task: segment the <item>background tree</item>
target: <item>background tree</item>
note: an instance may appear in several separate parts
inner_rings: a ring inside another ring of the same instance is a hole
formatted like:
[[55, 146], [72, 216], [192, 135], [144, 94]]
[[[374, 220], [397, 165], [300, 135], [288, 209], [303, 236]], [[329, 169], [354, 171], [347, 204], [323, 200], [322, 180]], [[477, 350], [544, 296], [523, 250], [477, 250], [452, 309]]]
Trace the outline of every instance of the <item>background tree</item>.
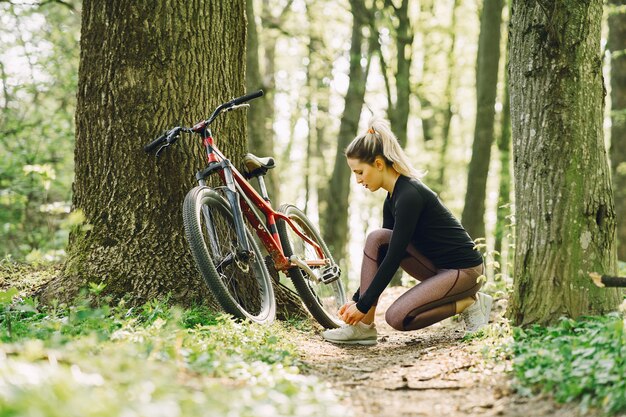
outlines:
[[[511, 224], [511, 220], [510, 216], [512, 212], [511, 195], [511, 187], [513, 179], [511, 173], [512, 169], [511, 160], [511, 130], [510, 107], [509, 81], [508, 68], [509, 64], [508, 47], [508, 33], [504, 31], [505, 36], [501, 44], [501, 48], [505, 57], [503, 64], [503, 89], [501, 97], [502, 109], [500, 115], [499, 126], [500, 128], [497, 134], [497, 145], [499, 157], [500, 167], [498, 182], [498, 197], [496, 209], [496, 221], [494, 233], [494, 250], [501, 255], [501, 272], [508, 272], [508, 262], [511, 252], [509, 243], [513, 243], [511, 237], [507, 232]], [[505, 7], [507, 13], [507, 17], [502, 23], [504, 27], [508, 27], [510, 11], [510, 1], [507, 1]]]
[[443, 116], [442, 126], [441, 145], [439, 157], [439, 161], [438, 175], [435, 182], [430, 188], [434, 187], [437, 191], [443, 189], [446, 183], [445, 173], [446, 169], [448, 147], [451, 141], [450, 135], [452, 119], [454, 114], [453, 110], [454, 106], [454, 85], [456, 76], [455, 72], [457, 51], [455, 51], [457, 32], [456, 24], [457, 20], [457, 11], [459, 0], [453, 0], [451, 7], [451, 17], [449, 27], [449, 31], [450, 43], [446, 58], [448, 73], [444, 91], [444, 101], [442, 114]]
[[501, 253], [503, 249], [503, 242], [505, 239], [505, 231], [509, 221], [507, 218], [510, 214], [510, 201], [511, 185], [512, 179], [510, 173], [510, 152], [511, 148], [510, 111], [510, 101], [508, 85], [508, 76], [504, 76], [506, 80], [502, 112], [501, 129], [497, 142], [500, 158], [500, 166], [498, 198], [496, 212], [496, 225], [494, 235], [494, 248], [496, 252]]
[[[81, 210], [89, 227], [82, 227], [72, 233], [63, 274], [46, 289], [45, 296], [65, 298], [91, 281], [106, 283], [108, 291], [118, 296], [129, 295], [140, 301], [170, 292], [175, 300], [191, 301], [199, 296], [198, 274], [189, 254], [183, 234], [181, 207], [185, 192], [194, 184], [193, 173], [202, 166], [201, 148], [184, 139], [157, 160], [143, 152], [142, 146], [166, 128], [178, 124], [190, 124], [207, 116], [207, 112], [222, 101], [245, 92], [245, 4], [243, 0], [229, 1], [228, 6], [216, 0], [196, 4], [173, 0], [163, 0], [156, 3], [112, 2], [101, 0], [85, 0], [83, 4], [80, 63], [76, 120], [75, 178], [73, 204], [76, 210]], [[235, 111], [216, 125], [215, 131], [222, 147], [232, 156], [241, 156], [245, 149], [245, 114]]]
[[[248, 119], [248, 147], [249, 151], [261, 157], [270, 156], [274, 156], [274, 139], [273, 130], [271, 127], [272, 121], [268, 118], [267, 111], [271, 106], [264, 102], [263, 105], [258, 105], [250, 106], [247, 113]], [[263, 84], [263, 76], [261, 72], [259, 51], [260, 51], [259, 39], [254, 4], [254, 0], [246, 0], [247, 37], [246, 52], [246, 87], [247, 91], [255, 91], [261, 88], [266, 88]], [[280, 201], [279, 188], [276, 179], [276, 175], [274, 171], [269, 171], [265, 179], [266, 185], [270, 198], [275, 202]], [[266, 101], [271, 101], [271, 91]]]
[[[387, 110], [388, 118], [401, 146], [405, 147], [407, 142], [407, 128], [410, 111], [411, 84], [410, 79], [413, 50], [414, 34], [409, 14], [409, 0], [401, 0], [397, 7], [392, 0], [384, 0], [384, 7], [390, 14], [390, 24], [393, 28], [395, 53], [394, 89], [392, 94], [392, 85], [388, 74], [389, 68], [379, 44], [377, 49], [381, 64], [381, 71], [385, 81], [387, 97]], [[372, 30], [378, 33], [378, 29], [373, 14], [371, 14], [372, 22]]]
[[486, 186], [491, 156], [491, 149], [494, 138], [494, 122], [500, 52], [500, 40], [503, 0], [485, 0], [481, 14], [481, 20], [476, 71], [476, 84], [477, 96], [476, 119], [472, 152], [472, 156], [469, 166], [467, 185], [465, 200], [461, 222], [473, 239], [486, 237], [484, 220], [485, 210]]
[[363, 28], [368, 22], [368, 10], [361, 0], [351, 0], [350, 3], [353, 17], [350, 57], [349, 84], [345, 99], [345, 103], [335, 150], [334, 166], [325, 197], [325, 215], [322, 219], [322, 230], [324, 239], [338, 261], [344, 260], [346, 244], [348, 237], [348, 202], [350, 186], [350, 170], [345, 160], [344, 150], [357, 133], [360, 116], [364, 101], [365, 88], [369, 64], [365, 67], [362, 62], [364, 51], [368, 49], [365, 45], [371, 44], [363, 34]]
[[609, 5], [608, 18], [609, 34], [607, 47], [611, 54], [611, 147], [610, 151], [613, 179], [613, 186], [617, 219], [618, 257], [621, 261], [626, 261], [626, 2], [622, 0], [610, 0]]
[[578, 2], [523, 1], [513, 0], [510, 30], [510, 79], [511, 113], [515, 175], [516, 239], [514, 289], [509, 313], [515, 324], [550, 323], [564, 315], [574, 317], [584, 314], [602, 314], [615, 308], [620, 299], [618, 291], [594, 288], [587, 276], [588, 272], [614, 273], [616, 265], [615, 236], [615, 216], [609, 171], [603, 138], [603, 89], [600, 44], [602, 1]]

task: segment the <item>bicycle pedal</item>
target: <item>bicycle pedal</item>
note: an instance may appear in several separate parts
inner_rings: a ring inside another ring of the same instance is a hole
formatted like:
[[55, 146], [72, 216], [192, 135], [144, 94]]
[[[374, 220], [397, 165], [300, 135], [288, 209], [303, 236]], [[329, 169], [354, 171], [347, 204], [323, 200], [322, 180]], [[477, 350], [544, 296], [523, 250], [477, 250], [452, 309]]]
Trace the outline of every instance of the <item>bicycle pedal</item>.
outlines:
[[331, 283], [339, 279], [341, 272], [340, 268], [336, 265], [332, 265], [325, 267], [321, 270], [321, 274], [319, 279], [322, 283], [327, 284]]

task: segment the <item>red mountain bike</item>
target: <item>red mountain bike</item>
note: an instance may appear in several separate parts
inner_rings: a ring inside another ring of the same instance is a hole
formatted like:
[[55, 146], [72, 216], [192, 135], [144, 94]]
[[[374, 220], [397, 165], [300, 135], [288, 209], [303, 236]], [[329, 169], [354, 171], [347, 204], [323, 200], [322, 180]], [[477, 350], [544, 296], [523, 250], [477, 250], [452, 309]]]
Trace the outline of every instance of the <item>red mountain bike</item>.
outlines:
[[[304, 304], [318, 322], [326, 328], [338, 327], [341, 323], [335, 313], [345, 302], [345, 293], [340, 279], [340, 270], [317, 229], [301, 210], [290, 204], [284, 204], [277, 210], [273, 209], [262, 177], [275, 166], [273, 157], [260, 158], [248, 153], [244, 158], [245, 176], [238, 171], [217, 147], [209, 126], [221, 113], [247, 106], [246, 102], [264, 95], [262, 91], [254, 93], [236, 98], [217, 107], [209, 118], [191, 127], [175, 127], [144, 147], [145, 152], [151, 152], [158, 148], [156, 155], [175, 142], [182, 133], [195, 133], [199, 135], [206, 150], [208, 165], [196, 173], [198, 186], [189, 191], [183, 203], [183, 217], [186, 235], [199, 271], [209, 288], [225, 311], [239, 318], [247, 318], [258, 323], [269, 323], [275, 318], [276, 304], [270, 275], [257, 241], [251, 233], [253, 229], [260, 244], [264, 246], [275, 269], [287, 273]], [[211, 188], [206, 185], [206, 178], [217, 173], [221, 179], [221, 186]], [[247, 181], [253, 178], [258, 178], [261, 195]]]

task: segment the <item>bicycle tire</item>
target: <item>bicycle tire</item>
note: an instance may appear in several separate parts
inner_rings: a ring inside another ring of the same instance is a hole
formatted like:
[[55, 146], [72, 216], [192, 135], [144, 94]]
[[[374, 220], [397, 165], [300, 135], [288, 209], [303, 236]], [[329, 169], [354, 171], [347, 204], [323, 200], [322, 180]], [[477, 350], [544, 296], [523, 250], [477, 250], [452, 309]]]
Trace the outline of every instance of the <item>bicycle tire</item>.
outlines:
[[[340, 278], [328, 284], [321, 283], [316, 277], [311, 277], [308, 272], [296, 266], [288, 270], [289, 275], [305, 306], [316, 320], [325, 328], [337, 328], [343, 323], [337, 316], [337, 311], [346, 301], [344, 289]], [[285, 254], [288, 258], [294, 254], [303, 259], [312, 259], [319, 258], [314, 248], [292, 230], [285, 220], [278, 219], [277, 226], [279, 235]], [[315, 226], [301, 210], [291, 204], [284, 204], [277, 210], [289, 217], [302, 233], [320, 246], [326, 258], [330, 259], [332, 264], [335, 264], [329, 249]], [[312, 272], [318, 272], [319, 268]]]
[[207, 187], [199, 186], [194, 188], [186, 195], [183, 205], [183, 218], [186, 236], [197, 267], [203, 279], [221, 307], [228, 313], [239, 319], [246, 319], [263, 324], [272, 323], [276, 314], [276, 303], [270, 276], [261, 253], [248, 228], [245, 230], [253, 255], [247, 263], [236, 259], [237, 238], [230, 204], [217, 192]]

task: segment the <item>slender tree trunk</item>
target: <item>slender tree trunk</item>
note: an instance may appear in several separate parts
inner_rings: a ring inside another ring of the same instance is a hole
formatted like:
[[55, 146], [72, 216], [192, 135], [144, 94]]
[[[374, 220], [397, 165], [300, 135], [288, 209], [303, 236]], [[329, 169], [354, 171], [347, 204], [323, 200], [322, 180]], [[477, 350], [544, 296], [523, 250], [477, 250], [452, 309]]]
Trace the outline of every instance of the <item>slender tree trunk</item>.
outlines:
[[618, 259], [626, 262], [626, 0], [610, 0], [609, 5], [609, 16], [608, 21], [609, 29], [608, 48], [611, 53], [611, 150], [610, 150], [615, 198], [615, 204], [617, 219]]
[[411, 93], [410, 76], [410, 70], [412, 59], [412, 47], [414, 36], [408, 13], [409, 0], [402, 0], [400, 7], [395, 7], [392, 2], [388, 0], [395, 13], [398, 23], [395, 29], [396, 33], [396, 56], [397, 66], [395, 75], [396, 91], [396, 101], [390, 116], [390, 122], [401, 146], [405, 148], [407, 141], [407, 128], [410, 109], [410, 97]]
[[454, 91], [454, 83], [456, 75], [456, 61], [455, 57], [456, 35], [456, 12], [460, 0], [453, 0], [451, 15], [451, 19], [449, 32], [451, 41], [447, 56], [448, 76], [445, 89], [445, 106], [443, 114], [444, 120], [442, 130], [442, 144], [440, 152], [439, 172], [438, 173], [437, 183], [440, 190], [445, 189], [445, 176], [447, 156], [448, 147], [450, 140], [450, 128], [453, 115]]
[[[500, 130], [497, 142], [500, 164], [499, 186], [498, 199], [496, 210], [495, 238], [494, 247], [495, 251], [502, 255], [504, 241], [511, 242], [505, 238], [505, 232], [510, 222], [509, 218], [511, 211], [511, 186], [512, 182], [511, 171], [512, 169], [510, 156], [511, 152], [511, 129], [510, 106], [509, 81], [508, 68], [509, 61], [508, 50], [508, 36], [505, 31], [504, 49], [504, 90], [502, 100], [502, 108], [500, 122]], [[501, 264], [503, 274], [507, 269], [508, 260], [501, 257], [502, 265]], [[506, 6], [510, 12], [510, 1], [507, 1]], [[506, 253], [508, 258], [510, 252], [507, 248]], [[502, 23], [508, 27], [508, 21]]]
[[323, 211], [322, 224], [323, 236], [331, 251], [338, 262], [345, 257], [346, 244], [348, 239], [348, 202], [350, 190], [350, 171], [344, 156], [344, 150], [357, 133], [359, 119], [364, 100], [366, 79], [367, 75], [365, 69], [361, 64], [364, 43], [363, 28], [367, 21], [367, 10], [361, 0], [350, 0], [353, 17], [353, 22], [350, 55], [349, 84], [345, 99], [345, 105], [337, 141], [334, 166], [330, 181], [325, 197], [325, 206]]
[[427, 78], [433, 76], [434, 68], [432, 56], [437, 53], [437, 43], [433, 38], [440, 35], [437, 30], [433, 30], [433, 23], [435, 20], [435, 4], [434, 0], [423, 0], [419, 2], [420, 13], [419, 14], [418, 26], [421, 31], [423, 39], [421, 51], [422, 73], [422, 77], [421, 81], [418, 85], [417, 98], [420, 104], [419, 116], [421, 121], [423, 139], [425, 144], [431, 142], [436, 136], [435, 132], [437, 124], [435, 107], [431, 101], [432, 94], [429, 90]]
[[486, 186], [491, 154], [491, 149], [494, 138], [494, 121], [500, 51], [500, 38], [503, 0], [485, 0], [482, 11], [478, 51], [477, 74], [477, 109], [472, 156], [469, 166], [467, 188], [462, 216], [462, 223], [473, 239], [485, 237], [485, 225], [484, 221], [486, 190]]
[[[315, 105], [314, 91], [315, 91], [314, 85], [316, 81], [313, 72], [314, 53], [315, 53], [314, 45], [316, 42], [313, 25], [311, 23], [308, 28], [309, 41], [307, 51], [306, 78], [306, 101], [305, 105], [308, 130], [306, 141], [305, 170], [305, 183], [304, 187], [305, 189], [304, 212], [308, 215], [312, 201], [311, 200], [314, 193], [315, 185], [315, 181], [312, 181], [313, 173], [313, 166], [315, 162], [315, 119], [313, 114]], [[307, 22], [313, 22], [310, 4], [306, 4]], [[315, 204], [316, 208], [319, 205]]]
[[[220, 103], [244, 92], [245, 5], [243, 0], [230, 1], [227, 6], [216, 0], [198, 3], [170, 0], [151, 2], [115, 2], [100, 0], [84, 0], [83, 5], [78, 96], [76, 118], [75, 176], [73, 203], [75, 209], [83, 212], [88, 226], [72, 232], [63, 275], [45, 290], [44, 299], [68, 299], [89, 282], [106, 282], [108, 292], [115, 296], [127, 296], [139, 302], [170, 293], [174, 300], [186, 303], [208, 297], [189, 252], [183, 233], [181, 207], [186, 191], [194, 185], [194, 174], [204, 163], [199, 143], [185, 136], [158, 159], [144, 153], [142, 147], [166, 128], [179, 124], [191, 124], [207, 116], [207, 111]], [[214, 133], [223, 150], [233, 156], [241, 155], [246, 147], [245, 114], [234, 112], [215, 124]]]
[[602, 314], [614, 309], [620, 299], [618, 291], [596, 288], [587, 277], [590, 271], [614, 276], [616, 267], [615, 232], [616, 223], [609, 170], [602, 129], [604, 99], [600, 43], [602, 1], [571, 2], [531, 1], [513, 0], [510, 29], [510, 76], [511, 116], [515, 173], [516, 237], [514, 291], [509, 310], [513, 322], [519, 325], [554, 323], [561, 316], [577, 317], [584, 314]]
[[495, 241], [494, 246], [495, 251], [501, 253], [502, 249], [505, 232], [508, 222], [507, 217], [511, 213], [510, 204], [511, 183], [512, 179], [510, 173], [510, 163], [511, 133], [510, 126], [511, 122], [510, 117], [510, 103], [508, 81], [508, 77], [505, 77], [505, 90], [503, 104], [501, 126], [501, 132], [498, 138], [498, 147], [500, 158], [500, 165], [499, 188], [496, 216]]
[[[267, 126], [271, 126], [271, 119], [269, 122], [267, 116], [268, 102], [271, 98], [271, 94], [270, 97], [264, 97], [262, 102], [251, 106], [248, 111], [248, 147], [250, 152], [262, 157], [269, 156], [274, 156], [274, 145], [273, 130]], [[259, 39], [253, 4], [254, 0], [246, 0], [247, 33], [246, 66], [246, 86], [248, 92], [256, 91], [260, 88], [265, 88], [263, 84], [263, 79], [260, 68], [259, 47]], [[269, 171], [265, 177], [265, 181], [270, 198], [275, 202], [280, 201], [279, 188], [276, 179], [276, 175], [274, 171]]]

